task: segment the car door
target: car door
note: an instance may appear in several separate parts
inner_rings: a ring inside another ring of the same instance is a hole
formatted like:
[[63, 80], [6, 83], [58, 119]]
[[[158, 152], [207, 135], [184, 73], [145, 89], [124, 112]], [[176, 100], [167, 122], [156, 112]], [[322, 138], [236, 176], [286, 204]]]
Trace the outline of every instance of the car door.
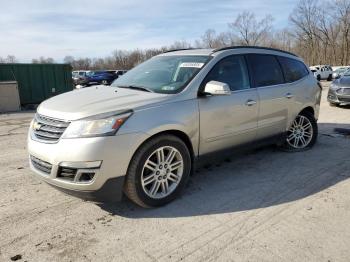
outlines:
[[257, 89], [260, 102], [259, 107], [259, 111], [257, 131], [257, 139], [262, 139], [272, 137], [279, 134], [282, 134], [286, 129], [288, 118], [288, 104], [293, 95], [290, 92], [290, 88], [284, 83], [284, 79], [281, 67], [277, 59], [274, 55], [258, 54], [250, 54], [247, 56], [254, 81], [254, 85]]
[[225, 58], [218, 62], [209, 73], [200, 87], [205, 88], [205, 84], [211, 81], [216, 81], [228, 84], [231, 90], [231, 94], [219, 96], [218, 95], [201, 97], [198, 99], [200, 114], [200, 154], [204, 154], [223, 149], [254, 141], [256, 135], [258, 111], [259, 102], [256, 89], [251, 88], [245, 57], [241, 55], [234, 55]]

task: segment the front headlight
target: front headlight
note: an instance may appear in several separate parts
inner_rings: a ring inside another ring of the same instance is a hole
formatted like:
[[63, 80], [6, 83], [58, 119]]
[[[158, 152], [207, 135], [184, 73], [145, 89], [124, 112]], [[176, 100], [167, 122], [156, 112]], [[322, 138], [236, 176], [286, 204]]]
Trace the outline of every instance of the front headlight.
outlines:
[[79, 120], [71, 122], [63, 134], [62, 138], [78, 138], [87, 137], [108, 136], [115, 135], [118, 130], [132, 114], [132, 112], [129, 112], [121, 114], [114, 115], [106, 114], [98, 115], [93, 117]]
[[333, 83], [330, 85], [330, 87], [331, 89], [336, 90], [340, 88], [339, 86]]

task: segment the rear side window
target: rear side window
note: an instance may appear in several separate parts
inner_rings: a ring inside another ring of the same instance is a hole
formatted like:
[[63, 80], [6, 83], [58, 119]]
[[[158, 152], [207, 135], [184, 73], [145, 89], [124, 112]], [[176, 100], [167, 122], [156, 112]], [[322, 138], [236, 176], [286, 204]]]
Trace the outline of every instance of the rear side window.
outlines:
[[252, 71], [255, 81], [256, 87], [261, 87], [274, 85], [283, 84], [284, 80], [281, 68], [275, 56], [269, 55], [253, 54], [249, 54], [248, 57]]
[[246, 64], [244, 56], [240, 55], [235, 55], [224, 58], [217, 63], [210, 72], [207, 76], [204, 82], [204, 85], [210, 81], [217, 81], [228, 84], [231, 90], [234, 91], [248, 89], [250, 88], [249, 78]]
[[278, 59], [281, 63], [285, 78], [286, 82], [289, 83], [297, 81], [309, 74], [308, 70], [307, 70], [305, 65], [301, 62], [297, 60], [285, 57], [278, 57]]

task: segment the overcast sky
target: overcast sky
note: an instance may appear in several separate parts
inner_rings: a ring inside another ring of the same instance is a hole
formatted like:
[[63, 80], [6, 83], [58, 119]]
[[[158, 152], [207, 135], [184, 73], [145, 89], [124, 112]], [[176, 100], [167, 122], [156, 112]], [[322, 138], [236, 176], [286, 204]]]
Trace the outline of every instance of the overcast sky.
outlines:
[[288, 25], [288, 16], [296, 4], [297, 0], [173, 0], [88, 0], [84, 1], [68, 0], [0, 0], [0, 57], [4, 57], [9, 54], [14, 55], [22, 62], [29, 61], [33, 58], [41, 56], [52, 57], [57, 61], [62, 61], [64, 56], [69, 55], [76, 57], [93, 57], [110, 55], [114, 49], [126, 49], [156, 47], [172, 44], [176, 40], [185, 40], [190, 42], [198, 38], [209, 28], [221, 31], [227, 30], [227, 23], [232, 22], [237, 14], [246, 10], [255, 12], [258, 18], [270, 14], [275, 18], [274, 25], [277, 28]]

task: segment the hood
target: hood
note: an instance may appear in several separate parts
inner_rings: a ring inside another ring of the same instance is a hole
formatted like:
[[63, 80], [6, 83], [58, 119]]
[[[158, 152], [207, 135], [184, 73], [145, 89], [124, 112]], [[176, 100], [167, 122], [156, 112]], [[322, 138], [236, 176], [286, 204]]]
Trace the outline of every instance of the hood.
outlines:
[[342, 76], [342, 77], [334, 81], [334, 84], [340, 87], [350, 87], [350, 76]]
[[145, 92], [136, 90], [106, 86], [94, 86], [86, 88], [74, 90], [51, 98], [41, 103], [38, 109], [38, 113], [47, 116], [54, 118], [66, 120], [74, 120], [99, 114], [117, 111], [124, 111], [132, 109], [134, 110], [143, 106], [157, 103], [168, 99], [171, 96], [162, 94]]

